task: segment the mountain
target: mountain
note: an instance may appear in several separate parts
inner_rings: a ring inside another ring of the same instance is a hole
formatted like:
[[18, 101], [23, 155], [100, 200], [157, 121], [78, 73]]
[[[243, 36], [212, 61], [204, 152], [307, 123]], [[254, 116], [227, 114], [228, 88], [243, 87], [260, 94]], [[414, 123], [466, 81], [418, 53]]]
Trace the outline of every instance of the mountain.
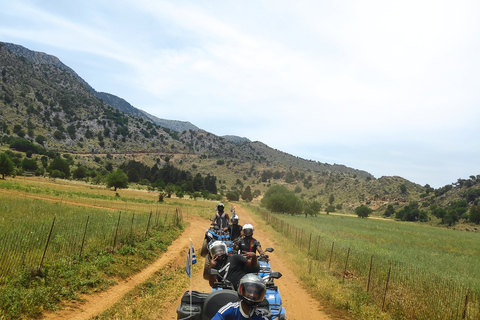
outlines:
[[199, 128], [189, 122], [161, 119], [136, 108], [123, 99], [111, 94], [103, 92], [98, 92], [85, 81], [72, 69], [61, 62], [57, 57], [44, 53], [30, 50], [20, 45], [9, 43], [3, 43], [4, 47], [13, 53], [20, 57], [22, 57], [35, 64], [51, 65], [57, 67], [70, 73], [92, 93], [109, 105], [127, 114], [130, 114], [137, 117], [142, 117], [151, 121], [154, 123], [166, 128], [179, 132], [187, 130], [199, 130]]
[[[241, 191], [248, 186], [258, 194], [263, 194], [271, 185], [278, 184], [285, 185], [305, 200], [321, 202], [325, 206], [332, 202], [341, 211], [351, 212], [359, 205], [366, 204], [383, 213], [389, 204], [393, 204], [399, 209], [414, 201], [419, 202], [424, 209], [435, 203], [446, 205], [468, 197], [470, 206], [477, 201], [477, 194], [468, 193], [480, 185], [480, 176], [436, 190], [413, 183], [401, 177], [381, 177], [377, 179], [368, 172], [337, 164], [329, 164], [303, 159], [269, 147], [261, 142], [235, 136], [221, 137], [198, 128], [189, 122], [160, 119], [132, 106], [126, 101], [113, 95], [96, 91], [71, 69], [54, 56], [29, 50], [21, 46], [0, 42], [0, 141], [11, 148], [12, 143], [30, 143], [47, 151], [49, 155], [62, 154], [76, 167], [83, 166], [100, 176], [112, 169], [133, 161], [142, 163], [149, 167], [171, 164], [194, 175], [214, 175], [217, 179], [220, 192], [224, 193]], [[18, 159], [24, 156], [19, 154]]]

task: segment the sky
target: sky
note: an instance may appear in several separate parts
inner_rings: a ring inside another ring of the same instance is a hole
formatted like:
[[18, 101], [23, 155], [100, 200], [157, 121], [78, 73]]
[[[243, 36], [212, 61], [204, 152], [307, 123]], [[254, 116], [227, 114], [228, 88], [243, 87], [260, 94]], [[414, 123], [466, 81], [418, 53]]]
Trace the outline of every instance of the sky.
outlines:
[[188, 121], [200, 128], [217, 135], [234, 135], [262, 142], [273, 148], [305, 159], [331, 164], [341, 164], [368, 172], [376, 176], [400, 176], [412, 182], [437, 188], [480, 173], [480, 0], [414, 0], [392, 1], [377, 0], [339, 1], [311, 0], [173, 1], [151, 0], [87, 0], [83, 1], [53, 0], [0, 0], [0, 41], [18, 44], [32, 50], [54, 55], [97, 90], [121, 97], [137, 108], [163, 119]]

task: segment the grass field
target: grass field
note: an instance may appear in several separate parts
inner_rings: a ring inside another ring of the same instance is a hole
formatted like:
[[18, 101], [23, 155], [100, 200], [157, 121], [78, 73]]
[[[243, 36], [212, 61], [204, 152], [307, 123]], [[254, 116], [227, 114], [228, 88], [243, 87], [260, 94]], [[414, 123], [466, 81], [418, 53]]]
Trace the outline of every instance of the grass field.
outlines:
[[260, 209], [262, 218], [305, 255], [307, 266], [297, 265], [299, 270], [307, 268], [309, 272], [302, 278], [316, 292], [320, 292], [327, 300], [332, 298], [331, 287], [324, 288], [325, 277], [335, 276], [345, 285], [346, 291], [351, 290], [351, 296], [342, 303], [341, 307], [351, 310], [373, 302], [381, 309], [386, 311], [396, 319], [478, 319], [480, 315], [480, 272], [477, 265], [480, 260], [480, 235], [475, 233], [436, 228], [419, 224], [398, 222], [378, 219], [363, 219], [351, 216], [323, 214], [317, 217], [292, 216], [272, 214]]
[[357, 217], [337, 215], [327, 215], [323, 214], [316, 217], [304, 217], [280, 216], [284, 221], [302, 229], [307, 233], [313, 233], [321, 237], [322, 241], [329, 243], [335, 242], [335, 247], [344, 249], [349, 247], [354, 251], [361, 251], [374, 256], [379, 260], [389, 260], [424, 269], [429, 273], [437, 275], [443, 278], [452, 279], [480, 293], [480, 270], [478, 266], [480, 259], [480, 234], [472, 232], [465, 232], [427, 226], [421, 224], [377, 219], [361, 219]]
[[102, 290], [115, 283], [115, 279], [125, 278], [145, 267], [162, 252], [166, 250], [170, 244], [183, 230], [182, 217], [191, 213], [205, 217], [210, 216], [215, 204], [210, 201], [195, 201], [180, 199], [165, 199], [163, 203], [158, 203], [158, 193], [134, 190], [118, 190], [119, 198], [114, 192], [103, 187], [59, 180], [55, 181], [35, 177], [0, 180], [0, 268], [0, 319], [36, 318], [45, 310], [53, 310], [60, 301], [79, 298], [77, 294]]

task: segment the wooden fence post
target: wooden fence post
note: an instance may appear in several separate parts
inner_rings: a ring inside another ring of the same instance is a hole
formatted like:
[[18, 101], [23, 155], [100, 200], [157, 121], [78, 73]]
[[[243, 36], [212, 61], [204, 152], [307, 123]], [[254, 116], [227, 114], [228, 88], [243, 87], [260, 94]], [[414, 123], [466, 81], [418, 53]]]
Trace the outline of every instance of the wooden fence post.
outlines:
[[40, 271], [42, 269], [44, 260], [49, 243], [52, 233], [56, 218], [57, 217], [54, 217], [49, 234], [47, 240], [43, 255], [41, 260], [40, 265], [38, 270]]
[[329, 264], [329, 271], [330, 269], [331, 263], [333, 254], [334, 246], [334, 242], [332, 242], [332, 246], [330, 255]]
[[132, 215], [131, 226], [131, 230], [130, 234], [132, 237], [133, 233], [133, 228], [135, 213], [134, 211]]
[[463, 311], [462, 315], [462, 319], [466, 319], [466, 315], [468, 304], [468, 296], [469, 292], [467, 290], [467, 293], [465, 297], [465, 302]]
[[311, 247], [311, 245], [312, 233], [310, 233], [309, 241], [308, 248], [308, 253], [310, 253]]
[[148, 233], [149, 229], [150, 221], [152, 215], [152, 211], [151, 210], [149, 217], [147, 225], [146, 234], [146, 238], [148, 238]]
[[385, 304], [386, 298], [388, 287], [389, 281], [391, 270], [391, 265], [388, 272], [387, 279], [385, 289], [383, 301], [382, 306], [382, 311], [385, 312]]
[[113, 250], [115, 250], [117, 238], [118, 231], [121, 215], [121, 211], [119, 212], [119, 216], [118, 218], [116, 230], [114, 240], [113, 246]]
[[342, 279], [342, 283], [344, 283], [345, 275], [347, 271], [348, 260], [349, 258], [350, 248], [348, 248], [346, 260], [345, 264], [344, 271]]
[[83, 237], [82, 242], [81, 248], [79, 256], [79, 258], [81, 258], [83, 251], [86, 235], [89, 219], [89, 216], [87, 216], [87, 219], [86, 223]]
[[371, 279], [371, 275], [373, 263], [373, 256], [372, 254], [371, 259], [369, 271], [368, 281], [367, 284], [367, 288], [366, 292], [369, 292], [370, 283]]

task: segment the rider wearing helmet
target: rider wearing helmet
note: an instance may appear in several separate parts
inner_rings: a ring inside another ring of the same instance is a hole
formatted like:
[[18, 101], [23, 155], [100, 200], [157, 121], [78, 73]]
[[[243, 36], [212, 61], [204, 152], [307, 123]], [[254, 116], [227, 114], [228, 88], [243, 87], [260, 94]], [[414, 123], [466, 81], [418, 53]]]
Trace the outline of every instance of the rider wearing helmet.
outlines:
[[219, 310], [212, 320], [228, 320], [257, 319], [262, 320], [267, 318], [260, 309], [256, 308], [264, 299], [266, 292], [266, 287], [261, 277], [255, 274], [250, 273], [242, 277], [239, 283], [237, 292], [241, 300], [236, 302], [231, 302], [219, 309]]
[[231, 219], [232, 224], [228, 226], [228, 231], [230, 234], [230, 239], [234, 241], [238, 238], [240, 238], [242, 230], [242, 226], [238, 224], [239, 220], [239, 219], [238, 215], [234, 215]]
[[224, 205], [223, 203], [219, 203], [216, 207], [217, 211], [213, 220], [212, 224], [215, 225], [215, 224], [225, 231], [227, 231], [228, 226], [229, 216], [224, 210]]
[[221, 241], [215, 241], [210, 247], [210, 253], [212, 257], [209, 264], [209, 269], [217, 269], [219, 274], [217, 275], [210, 275], [209, 282], [213, 288], [215, 281], [225, 279], [231, 282], [235, 289], [238, 287], [240, 279], [247, 273], [258, 273], [260, 270], [255, 253], [247, 252], [243, 254], [227, 255], [227, 247], [225, 243]]
[[268, 257], [264, 252], [259, 241], [254, 238], [253, 237], [253, 233], [254, 229], [252, 225], [250, 224], [245, 224], [243, 227], [243, 233], [244, 237], [240, 239], [236, 245], [238, 246], [239, 252], [243, 253], [244, 252], [252, 252], [256, 253], [258, 251], [259, 254], [264, 256], [268, 258]]

